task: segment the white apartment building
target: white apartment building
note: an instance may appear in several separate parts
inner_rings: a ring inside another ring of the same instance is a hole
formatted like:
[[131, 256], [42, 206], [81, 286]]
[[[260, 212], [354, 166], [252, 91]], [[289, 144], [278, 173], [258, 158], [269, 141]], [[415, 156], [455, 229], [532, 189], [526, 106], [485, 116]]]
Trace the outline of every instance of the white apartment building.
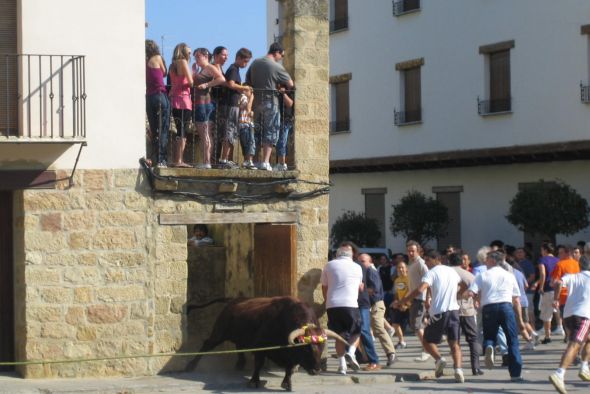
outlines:
[[[533, 181], [560, 179], [574, 187], [585, 199], [590, 199], [590, 184], [586, 179], [590, 164], [590, 109], [588, 90], [590, 67], [590, 2], [581, 0], [558, 2], [547, 0], [442, 0], [330, 0], [330, 77], [331, 87], [330, 178], [333, 185], [330, 196], [330, 227], [345, 210], [364, 212], [381, 223], [383, 245], [397, 251], [404, 251], [404, 240], [391, 234], [389, 227], [392, 208], [409, 190], [418, 190], [441, 201], [449, 208], [450, 220], [447, 236], [429, 244], [440, 250], [450, 244], [459, 245], [471, 252], [495, 239], [518, 246], [531, 239], [506, 221], [510, 201], [522, 185]], [[558, 237], [558, 243], [590, 239], [587, 229], [570, 237]]]

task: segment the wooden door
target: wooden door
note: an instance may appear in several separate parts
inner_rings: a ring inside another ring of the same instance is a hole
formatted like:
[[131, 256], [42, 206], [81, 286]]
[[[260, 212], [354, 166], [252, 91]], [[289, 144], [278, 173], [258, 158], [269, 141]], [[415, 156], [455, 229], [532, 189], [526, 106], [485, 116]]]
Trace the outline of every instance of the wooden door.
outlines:
[[[14, 298], [13, 275], [13, 229], [12, 210], [13, 208], [11, 191], [0, 191], [0, 301], [0, 361], [14, 361]], [[0, 371], [5, 371], [15, 369], [12, 367], [6, 367], [0, 366]]]
[[297, 236], [296, 225], [292, 224], [256, 224], [254, 228], [254, 285], [255, 296], [284, 296], [296, 294], [296, 240]]

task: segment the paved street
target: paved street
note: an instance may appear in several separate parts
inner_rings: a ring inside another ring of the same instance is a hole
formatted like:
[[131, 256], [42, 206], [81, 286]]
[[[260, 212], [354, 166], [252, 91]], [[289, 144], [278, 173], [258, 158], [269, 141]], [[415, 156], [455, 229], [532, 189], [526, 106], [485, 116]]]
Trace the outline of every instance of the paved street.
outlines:
[[[400, 351], [398, 362], [390, 369], [384, 369], [378, 372], [362, 372], [341, 376], [336, 374], [336, 358], [330, 357], [327, 372], [319, 376], [310, 376], [304, 373], [296, 373], [293, 378], [294, 391], [305, 393], [338, 393], [349, 392], [384, 393], [401, 392], [415, 393], [440, 392], [460, 392], [551, 393], [555, 391], [546, 378], [555, 369], [564, 345], [559, 339], [548, 345], [539, 345], [536, 351], [523, 352], [525, 363], [523, 374], [526, 381], [522, 383], [511, 383], [506, 369], [485, 370], [485, 376], [472, 377], [467, 356], [463, 364], [466, 380], [464, 384], [456, 384], [449, 369], [449, 375], [436, 380], [432, 379], [434, 365], [432, 360], [422, 363], [417, 363], [412, 360], [419, 352], [416, 338], [408, 337], [408, 348]], [[252, 363], [248, 363], [245, 375], [232, 370], [234, 356], [215, 356], [208, 361], [204, 358], [196, 372], [141, 378], [27, 380], [7, 375], [0, 375], [0, 393], [99, 393], [103, 394], [120, 393], [175, 393], [203, 391], [220, 393], [229, 392], [281, 392], [280, 384], [283, 375], [279, 368], [273, 368], [265, 373], [263, 379], [268, 380], [265, 389], [253, 390], [247, 388], [246, 384]], [[570, 368], [566, 376], [567, 391], [581, 393], [590, 391], [590, 384], [582, 382], [577, 376], [577, 368]]]

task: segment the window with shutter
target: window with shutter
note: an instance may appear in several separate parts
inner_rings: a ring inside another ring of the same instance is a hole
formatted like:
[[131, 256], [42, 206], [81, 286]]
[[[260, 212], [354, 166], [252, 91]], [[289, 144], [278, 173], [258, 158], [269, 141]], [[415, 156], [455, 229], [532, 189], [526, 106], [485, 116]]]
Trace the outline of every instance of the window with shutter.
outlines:
[[332, 0], [331, 2], [332, 14], [331, 12], [332, 18], [330, 22], [330, 32], [336, 32], [334, 31], [344, 30], [348, 28], [348, 0]]
[[490, 73], [490, 112], [498, 112], [509, 111], [511, 110], [510, 101], [510, 54], [509, 50], [504, 50], [498, 52], [490, 53], [489, 57]]
[[332, 83], [332, 92], [333, 96], [332, 103], [332, 119], [330, 131], [335, 132], [347, 131], [350, 130], [349, 105], [349, 81], [342, 81], [344, 82]]
[[407, 123], [421, 121], [421, 80], [420, 67], [414, 67], [416, 68], [411, 68], [404, 71], [404, 96], [405, 122]]
[[18, 82], [16, 57], [17, 45], [17, 37], [16, 0], [4, 0], [0, 2], [0, 136], [16, 136], [18, 133], [17, 105], [18, 101], [17, 80]]
[[449, 245], [461, 246], [461, 218], [460, 195], [459, 191], [436, 192], [437, 200], [447, 207], [449, 220], [446, 231], [446, 234], [437, 239], [437, 246], [439, 250], [444, 250]]

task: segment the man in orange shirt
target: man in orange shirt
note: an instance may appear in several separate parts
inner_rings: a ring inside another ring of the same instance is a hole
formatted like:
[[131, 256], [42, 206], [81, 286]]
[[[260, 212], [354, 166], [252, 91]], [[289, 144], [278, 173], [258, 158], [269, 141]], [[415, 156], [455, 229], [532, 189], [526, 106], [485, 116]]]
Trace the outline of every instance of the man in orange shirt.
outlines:
[[[562, 278], [565, 274], [575, 274], [580, 272], [579, 262], [572, 257], [573, 247], [569, 245], [558, 245], [558, 258], [560, 259], [556, 265], [552, 273], [551, 286], [556, 288], [556, 282]], [[556, 331], [563, 331], [562, 324], [562, 319], [564, 308], [567, 298], [568, 293], [567, 288], [563, 287], [562, 286], [559, 298], [559, 318], [558, 316]], [[564, 343], [567, 339], [567, 335], [564, 335]]]

